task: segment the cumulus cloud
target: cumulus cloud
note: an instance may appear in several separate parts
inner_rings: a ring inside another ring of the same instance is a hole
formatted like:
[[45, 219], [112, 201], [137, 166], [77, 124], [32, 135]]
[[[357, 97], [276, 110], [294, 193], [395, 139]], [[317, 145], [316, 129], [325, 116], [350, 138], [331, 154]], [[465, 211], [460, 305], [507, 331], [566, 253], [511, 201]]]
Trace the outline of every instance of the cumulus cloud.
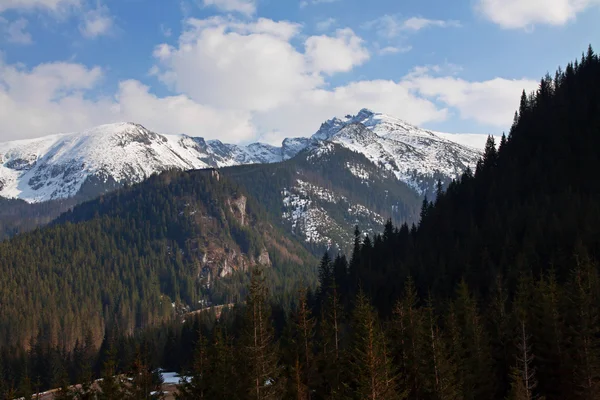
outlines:
[[400, 53], [404, 53], [408, 52], [412, 50], [412, 46], [405, 46], [401, 47], [395, 46], [388, 46], [381, 48], [379, 46], [375, 46], [377, 47], [377, 53], [380, 55], [391, 55]]
[[330, 17], [319, 21], [316, 23], [315, 28], [319, 31], [324, 32], [322, 31], [327, 31], [333, 27], [337, 24], [337, 20], [334, 18]]
[[600, 5], [600, 1], [596, 0], [478, 0], [476, 4], [476, 8], [484, 17], [506, 29], [518, 29], [529, 28], [537, 24], [555, 25], [556, 26], [563, 25], [576, 18], [577, 15], [590, 7]]
[[521, 90], [534, 88], [534, 81], [497, 78], [479, 82], [467, 81], [441, 67], [421, 67], [395, 80], [362, 80], [335, 86], [329, 82], [329, 76], [349, 70], [369, 59], [361, 39], [351, 29], [341, 29], [330, 35], [302, 37], [300, 25], [289, 22], [264, 19], [243, 22], [231, 17], [215, 17], [203, 20], [188, 19], [176, 45], [159, 44], [154, 51], [155, 64], [150, 73], [169, 87], [175, 95], [159, 97], [147, 86], [136, 80], [123, 80], [111, 96], [99, 97], [94, 94], [103, 81], [103, 69], [72, 63], [43, 64], [31, 69], [18, 65], [6, 65], [0, 59], [0, 138], [4, 140], [39, 136], [55, 132], [81, 130], [98, 124], [125, 120], [138, 122], [156, 131], [167, 133], [182, 133], [230, 142], [247, 142], [261, 139], [275, 144], [289, 136], [307, 136], [316, 131], [323, 120], [356, 112], [365, 106], [419, 124], [444, 120], [453, 114], [491, 126], [505, 127], [510, 124]]
[[369, 52], [364, 46], [364, 41], [359, 37], [350, 29], [346, 28], [337, 30], [335, 36], [313, 36], [308, 38], [305, 43], [305, 55], [312, 70], [316, 72], [323, 72], [327, 74], [331, 74], [339, 72], [347, 72], [351, 70], [356, 66], [365, 63], [369, 58]]
[[301, 8], [304, 8], [310, 5], [316, 5], [321, 4], [332, 3], [337, 2], [342, 0], [301, 0], [299, 4]]
[[91, 38], [95, 38], [99, 36], [110, 34], [114, 24], [114, 19], [110, 13], [109, 9], [105, 6], [99, 6], [98, 8], [85, 12], [80, 25], [80, 32], [86, 37]]
[[288, 41], [298, 30], [297, 25], [289, 22], [276, 22], [268, 20], [261, 20], [247, 24], [221, 18], [212, 18], [207, 20], [189, 20], [185, 31], [181, 36], [177, 47], [162, 45], [158, 46], [154, 53], [162, 68], [159, 78], [176, 92], [185, 93], [198, 102], [204, 104], [211, 104], [217, 107], [255, 111], [271, 109], [293, 99], [301, 91], [314, 87], [322, 82], [322, 77], [311, 73], [303, 54], [298, 52]]
[[248, 140], [255, 136], [249, 113], [234, 111], [220, 110], [198, 104], [185, 95], [158, 97], [150, 93], [148, 87], [135, 80], [122, 81], [114, 96], [90, 100], [86, 95], [102, 81], [103, 73], [99, 67], [88, 68], [80, 64], [66, 63], [42, 64], [30, 70], [0, 63], [0, 139], [5, 140], [41, 136], [51, 133], [83, 130], [99, 124], [121, 121], [137, 121], [154, 130], [165, 133], [186, 133], [199, 136], [213, 137], [222, 135], [240, 140]]
[[539, 81], [528, 79], [506, 79], [497, 77], [486, 81], [472, 82], [453, 76], [437, 76], [436, 72], [443, 70], [438, 67], [424, 67], [415, 70], [404, 78], [406, 86], [422, 97], [433, 99], [457, 110], [461, 118], [476, 121], [483, 124], [499, 127], [506, 127], [519, 106], [520, 99], [519, 95], [523, 89], [530, 91], [536, 89]]
[[47, 10], [55, 12], [60, 12], [73, 7], [77, 7], [81, 5], [81, 0], [0, 0], [0, 12], [12, 9], [24, 11], [41, 10]]
[[418, 17], [403, 18], [398, 15], [393, 15], [387, 14], [374, 20], [369, 21], [362, 25], [364, 29], [374, 29], [379, 36], [389, 39], [396, 38], [402, 34], [413, 32], [417, 32], [424, 29], [433, 27], [444, 28], [452, 28], [461, 27], [460, 22], [455, 20], [435, 20]]
[[26, 31], [28, 25], [28, 21], [24, 18], [20, 18], [14, 21], [10, 22], [0, 16], [0, 32], [2, 32], [8, 42], [17, 44], [21, 44], [25, 45], [34, 43], [30, 33]]
[[255, 121], [259, 130], [271, 132], [269, 136], [279, 139], [288, 136], [304, 136], [314, 133], [322, 122], [334, 116], [342, 117], [350, 113], [355, 113], [365, 107], [401, 118], [416, 124], [445, 120], [448, 113], [447, 109], [438, 107], [430, 100], [419, 97], [412, 92], [410, 87], [403, 81], [379, 80], [365, 80], [351, 83], [331, 89], [317, 89], [305, 92], [293, 102], [288, 103], [284, 106], [280, 107], [274, 112], [256, 113]]
[[205, 7], [209, 6], [213, 6], [220, 10], [227, 12], [238, 12], [242, 14], [249, 15], [253, 15], [256, 11], [256, 0], [202, 0]]

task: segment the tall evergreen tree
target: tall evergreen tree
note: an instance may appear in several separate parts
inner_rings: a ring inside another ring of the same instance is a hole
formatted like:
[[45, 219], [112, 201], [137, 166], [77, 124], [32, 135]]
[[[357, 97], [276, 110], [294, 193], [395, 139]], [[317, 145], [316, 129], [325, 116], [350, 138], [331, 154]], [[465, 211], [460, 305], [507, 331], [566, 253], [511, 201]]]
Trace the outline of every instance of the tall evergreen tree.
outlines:
[[246, 375], [245, 390], [247, 398], [258, 400], [277, 399], [281, 395], [282, 385], [280, 373], [278, 366], [278, 356], [271, 323], [271, 313], [263, 271], [259, 269], [253, 270], [247, 301], [244, 332], [241, 341], [243, 354], [247, 370]]
[[207, 341], [200, 328], [198, 332], [199, 337], [195, 347], [195, 351], [193, 363], [191, 370], [185, 375], [187, 375], [180, 383], [178, 387], [178, 393], [176, 397], [179, 400], [193, 400], [206, 398], [209, 375], [207, 372], [208, 368]]
[[406, 398], [406, 394], [398, 386], [398, 373], [392, 363], [392, 358], [389, 352], [389, 345], [375, 313], [366, 296], [360, 291], [356, 299], [356, 303], [352, 318], [352, 339], [349, 354], [349, 358], [352, 377], [351, 382], [351, 391], [355, 399], [364, 399], [377, 400], [392, 399], [396, 400]]

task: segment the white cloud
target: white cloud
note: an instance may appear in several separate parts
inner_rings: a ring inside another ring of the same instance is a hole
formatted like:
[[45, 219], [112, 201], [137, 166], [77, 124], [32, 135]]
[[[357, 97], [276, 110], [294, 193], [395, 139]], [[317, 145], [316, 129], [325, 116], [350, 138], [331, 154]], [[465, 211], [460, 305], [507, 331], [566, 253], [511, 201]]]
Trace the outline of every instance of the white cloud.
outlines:
[[256, 11], [256, 0], [202, 0], [205, 7], [209, 6], [213, 6], [223, 11], [228, 12], [238, 12], [242, 14], [249, 15], [253, 15]]
[[404, 33], [413, 32], [417, 32], [424, 29], [432, 27], [445, 28], [455, 28], [461, 26], [460, 22], [455, 20], [434, 20], [417, 17], [413, 17], [405, 19], [397, 15], [391, 15], [387, 14], [372, 21], [367, 22], [362, 26], [367, 29], [373, 29], [381, 36], [388, 39], [392, 39], [397, 37]]
[[304, 8], [309, 5], [314, 5], [332, 3], [337, 2], [342, 0], [303, 0], [299, 3], [300, 7], [300, 8]]
[[563, 25], [572, 20], [580, 13], [592, 6], [600, 4], [599, 0], [478, 0], [476, 4], [476, 8], [484, 17], [506, 29], [516, 29], [529, 28], [536, 24], [558, 25]]
[[118, 111], [115, 120], [140, 121], [148, 128], [162, 133], [185, 133], [189, 135], [224, 139], [235, 142], [244, 141], [249, 141], [255, 137], [256, 133], [251, 122], [251, 116], [249, 112], [241, 111], [221, 110], [196, 103], [187, 96], [183, 95], [163, 97], [158, 97], [150, 93], [148, 87], [135, 80], [121, 82], [116, 99], [118, 103], [114, 107]]
[[26, 31], [28, 22], [25, 18], [20, 18], [14, 21], [10, 22], [0, 16], [0, 31], [9, 43], [23, 44], [25, 45], [34, 43], [32, 39], [31, 34]]
[[261, 20], [247, 24], [233, 20], [216, 17], [206, 20], [190, 19], [177, 47], [161, 45], [154, 52], [162, 68], [160, 79], [177, 92], [186, 94], [199, 103], [213, 105], [220, 108], [229, 108], [253, 111], [271, 109], [287, 101], [292, 101], [299, 92], [320, 85], [323, 79], [310, 71], [303, 54], [298, 52], [288, 41], [298, 30], [297, 24], [267, 20]]
[[80, 26], [80, 31], [86, 38], [95, 38], [99, 36], [110, 34], [114, 24], [114, 19], [109, 10], [106, 6], [100, 6], [97, 8], [84, 13]]
[[401, 118], [416, 124], [435, 121], [443, 121], [449, 112], [445, 109], [437, 107], [431, 100], [417, 97], [403, 81], [379, 80], [367, 80], [354, 82], [331, 89], [317, 89], [305, 92], [294, 101], [289, 103], [271, 112], [256, 113], [255, 121], [260, 131], [266, 131], [272, 133], [268, 136], [274, 143], [287, 136], [306, 136], [314, 133], [322, 122], [334, 116], [342, 117], [350, 113], [355, 113], [365, 107]]
[[530, 91], [536, 89], [539, 81], [527, 79], [512, 79], [496, 78], [479, 82], [472, 82], [453, 76], [436, 76], [435, 72], [443, 70], [439, 68], [420, 68], [407, 75], [404, 79], [407, 86], [420, 96], [438, 101], [457, 110], [462, 119], [473, 120], [483, 124], [499, 127], [505, 127], [509, 125], [515, 112], [519, 106], [520, 94], [523, 89]]
[[172, 29], [168, 27], [163, 24], [160, 25], [160, 30], [163, 35], [168, 38], [172, 36]]
[[402, 22], [402, 27], [404, 30], [417, 31], [427, 28], [432, 27], [446, 28], [449, 27], [461, 27], [460, 22], [455, 20], [434, 20], [417, 17], [412, 17]]
[[224, 137], [233, 141], [250, 139], [255, 135], [248, 113], [220, 110], [198, 104], [183, 95], [160, 98], [148, 92], [149, 88], [134, 80], [121, 82], [115, 96], [90, 100], [86, 95], [102, 81], [102, 71], [99, 67], [89, 68], [78, 64], [66, 63], [43, 64], [31, 70], [26, 70], [15, 66], [5, 65], [0, 62], [0, 140], [34, 137], [59, 132], [68, 132], [81, 130], [100, 124], [121, 121], [139, 121], [151, 129], [165, 133], [187, 133], [193, 135], [212, 137]]
[[43, 9], [55, 12], [61, 12], [72, 7], [80, 7], [80, 0], [0, 0], [0, 12], [12, 9], [25, 11], [29, 11], [38, 9], [43, 10]]
[[322, 32], [327, 31], [337, 24], [337, 20], [334, 18], [329, 17], [331, 18], [324, 19], [317, 22], [315, 26], [317, 30]]
[[340, 72], [347, 72], [351, 70], [356, 66], [365, 63], [369, 58], [369, 52], [363, 45], [363, 40], [358, 37], [350, 28], [336, 30], [335, 37], [322, 35], [309, 37], [305, 43], [305, 54], [309, 64], [313, 71], [329, 74]]
[[397, 47], [395, 46], [386, 46], [388, 47], [378, 48], [377, 53], [380, 55], [389, 55], [408, 52], [412, 50], [412, 46]]
[[[231, 142], [247, 142], [259, 139], [275, 143], [288, 136], [307, 136], [316, 131], [323, 120], [356, 112], [365, 106], [419, 124], [445, 120], [451, 114], [491, 126], [507, 127], [518, 104], [521, 89], [533, 89], [538, 82], [497, 78], [473, 83], [457, 77], [456, 68], [438, 67], [421, 67], [396, 80], [363, 80], [335, 86], [328, 82], [328, 75], [349, 70], [365, 61], [368, 56], [360, 38], [347, 28], [328, 36], [302, 37], [299, 25], [285, 21], [259, 20], [243, 22], [230, 17], [216, 17], [204, 20], [192, 19], [187, 22], [176, 46], [158, 45], [153, 53], [157, 64], [149, 72], [168, 85], [176, 95], [159, 97], [150, 88], [135, 80], [122, 81], [112, 96], [98, 97], [95, 93], [102, 83], [103, 70], [72, 63], [42, 64], [32, 69], [0, 62], [0, 140], [39, 136], [55, 132], [81, 130], [99, 124], [125, 120], [138, 122], [156, 131], [167, 133], [183, 133]], [[304, 47], [290, 44], [300, 40], [304, 41]]]

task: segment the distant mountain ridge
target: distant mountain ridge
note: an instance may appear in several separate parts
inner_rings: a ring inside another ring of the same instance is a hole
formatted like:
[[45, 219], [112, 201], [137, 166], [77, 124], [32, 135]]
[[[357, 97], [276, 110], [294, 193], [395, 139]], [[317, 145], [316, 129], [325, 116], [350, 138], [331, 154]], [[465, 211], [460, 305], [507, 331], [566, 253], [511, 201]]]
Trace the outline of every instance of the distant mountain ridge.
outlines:
[[451, 134], [440, 134], [415, 127], [396, 118], [364, 109], [356, 115], [342, 119], [336, 118], [326, 121], [311, 138], [286, 138], [280, 147], [259, 143], [241, 146], [184, 135], [166, 135], [153, 132], [136, 123], [120, 123], [100, 126], [80, 133], [60, 134], [34, 139], [0, 143], [0, 196], [21, 199], [31, 203], [68, 198], [78, 195], [89, 198], [128, 184], [137, 183], [156, 173], [171, 169], [187, 170], [250, 164], [274, 163], [290, 159], [301, 151], [322, 141], [333, 142], [364, 155], [378, 166], [390, 171], [421, 194], [429, 193], [438, 179], [446, 181], [457, 176], [467, 167], [473, 167], [481, 155], [481, 150], [448, 140]]

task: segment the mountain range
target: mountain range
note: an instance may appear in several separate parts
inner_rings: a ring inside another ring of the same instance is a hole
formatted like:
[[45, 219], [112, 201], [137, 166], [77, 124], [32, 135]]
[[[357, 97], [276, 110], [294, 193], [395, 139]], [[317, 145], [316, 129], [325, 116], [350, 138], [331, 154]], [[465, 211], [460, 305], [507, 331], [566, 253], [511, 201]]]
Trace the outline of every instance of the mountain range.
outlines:
[[[237, 165], [279, 162], [290, 159], [303, 150], [323, 141], [335, 143], [364, 155], [378, 166], [395, 174], [397, 178], [413, 187], [420, 195], [429, 194], [437, 180], [447, 181], [457, 176], [468, 166], [473, 167], [481, 155], [485, 135], [457, 135], [438, 133], [418, 128], [393, 117], [363, 109], [356, 116], [347, 116], [343, 119], [334, 118], [323, 123], [319, 130], [309, 138], [286, 138], [278, 148], [261, 142], [243, 146], [223, 143], [219, 141], [181, 135], [166, 135], [153, 132], [136, 123], [120, 123], [100, 126], [80, 133], [60, 134], [34, 139], [0, 143], [0, 197], [23, 199], [30, 203], [69, 198], [78, 195], [89, 198], [124, 185], [140, 182], [153, 174], [170, 169], [190, 170], [214, 167], [218, 168]], [[465, 139], [481, 143], [478, 149], [458, 142]]]

